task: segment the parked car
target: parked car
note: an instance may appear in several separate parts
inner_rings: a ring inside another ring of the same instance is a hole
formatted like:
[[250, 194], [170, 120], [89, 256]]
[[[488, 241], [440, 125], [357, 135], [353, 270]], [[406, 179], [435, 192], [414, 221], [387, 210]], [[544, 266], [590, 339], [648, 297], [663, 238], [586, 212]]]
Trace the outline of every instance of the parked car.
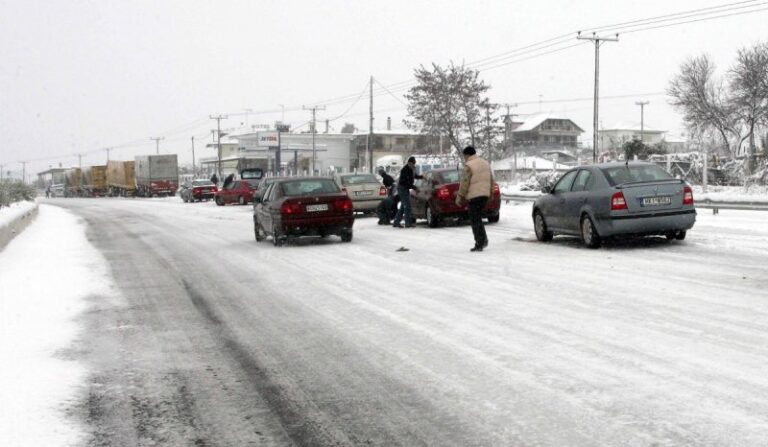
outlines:
[[[458, 207], [455, 202], [463, 173], [463, 171], [456, 168], [443, 168], [433, 170], [424, 174], [424, 179], [417, 181], [418, 191], [412, 193], [411, 199], [412, 205], [412, 211], [414, 218], [426, 219], [429, 226], [434, 228], [440, 225], [445, 218], [469, 218], [467, 204]], [[493, 190], [493, 195], [488, 201], [481, 216], [488, 219], [489, 224], [499, 222], [501, 199], [499, 186], [494, 181]]]
[[274, 245], [279, 246], [290, 238], [305, 236], [320, 236], [337, 235], [341, 237], [342, 242], [351, 242], [353, 235], [353, 225], [354, 221], [352, 200], [339, 187], [334, 179], [321, 177], [300, 177], [276, 180], [268, 187], [263, 196], [256, 196], [254, 210], [254, 231], [256, 241], [261, 241], [271, 235]]
[[194, 179], [196, 180], [187, 181], [182, 184], [179, 190], [179, 194], [181, 198], [185, 203], [189, 202], [207, 200], [205, 201], [212, 199], [217, 191], [216, 185], [208, 179]]
[[386, 198], [387, 194], [387, 190], [380, 182], [375, 175], [366, 173], [360, 174], [350, 173], [342, 174], [336, 173], [335, 179], [342, 189], [347, 192], [353, 203], [353, 208], [355, 212], [374, 213], [382, 200]]
[[226, 204], [235, 203], [242, 205], [244, 205], [252, 202], [255, 193], [257, 189], [258, 180], [244, 179], [240, 180], [234, 180], [217, 191], [215, 195], [215, 201], [217, 205], [222, 206]]
[[578, 235], [587, 247], [598, 248], [604, 238], [621, 235], [663, 235], [670, 239], [683, 240], [686, 236], [686, 231], [694, 226], [696, 214], [692, 191], [684, 181], [673, 177], [661, 167], [645, 162], [630, 162], [580, 166], [564, 173], [552, 188], [546, 187], [542, 190], [545, 194], [534, 202], [532, 214], [536, 236], [539, 241], [549, 241], [557, 234]]

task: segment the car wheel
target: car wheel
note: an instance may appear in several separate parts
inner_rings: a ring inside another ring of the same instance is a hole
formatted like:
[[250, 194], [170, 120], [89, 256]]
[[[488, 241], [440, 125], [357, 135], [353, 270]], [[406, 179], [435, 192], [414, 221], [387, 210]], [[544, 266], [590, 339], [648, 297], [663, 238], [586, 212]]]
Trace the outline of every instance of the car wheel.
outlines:
[[538, 241], [544, 242], [551, 241], [554, 235], [553, 232], [549, 231], [544, 218], [540, 211], [537, 210], [534, 215], [534, 228], [536, 236]]
[[182, 199], [184, 203], [188, 203], [189, 201], [186, 197], [182, 196]]
[[601, 240], [599, 235], [594, 225], [592, 220], [589, 216], [585, 214], [581, 220], [581, 233], [582, 241], [586, 247], [591, 248], [599, 248], [601, 244]]
[[425, 211], [427, 223], [430, 228], [435, 228], [439, 226], [440, 225], [440, 221], [439, 217], [434, 214], [432, 208], [428, 203], [426, 206], [426, 211]]
[[488, 222], [491, 223], [498, 223], [500, 216], [499, 214], [495, 214], [497, 215], [492, 215], [488, 216]]
[[238, 199], [238, 204], [241, 205], [245, 205], [245, 201], [243, 196], [239, 196]]
[[675, 232], [674, 238], [677, 240], [684, 240], [687, 234], [685, 230], [683, 230]]
[[221, 197], [216, 197], [215, 201], [218, 206], [224, 206], [224, 203]]
[[255, 239], [258, 243], [259, 242], [263, 241], [266, 237], [266, 236], [258, 223], [254, 223], [254, 227]]
[[342, 242], [347, 243], [352, 241], [353, 237], [353, 232], [350, 228], [350, 230], [342, 232], [340, 235], [341, 239]]

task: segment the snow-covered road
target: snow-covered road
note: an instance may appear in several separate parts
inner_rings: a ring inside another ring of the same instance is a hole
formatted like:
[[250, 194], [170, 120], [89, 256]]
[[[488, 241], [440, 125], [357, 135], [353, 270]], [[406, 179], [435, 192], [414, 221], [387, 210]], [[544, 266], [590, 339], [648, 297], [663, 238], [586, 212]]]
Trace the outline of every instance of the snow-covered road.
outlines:
[[216, 207], [212, 203], [183, 204], [179, 199], [48, 200], [72, 211], [88, 222], [88, 237], [107, 260], [123, 300], [98, 302], [83, 322], [86, 332], [78, 345], [91, 376], [78, 411], [98, 445], [147, 443], [241, 445], [247, 443], [317, 445], [764, 445], [768, 435], [768, 231], [765, 213], [725, 211], [716, 216], [703, 209], [686, 241], [671, 243], [662, 238], [614, 242], [598, 250], [585, 249], [574, 239], [558, 239], [546, 245], [535, 241], [529, 216], [530, 204], [505, 204], [500, 223], [488, 227], [490, 246], [484, 253], [469, 253], [472, 242], [470, 227], [396, 229], [376, 225], [375, 218], [358, 218], [352, 244], [341, 244], [336, 237], [279, 248], [254, 241], [250, 207]]

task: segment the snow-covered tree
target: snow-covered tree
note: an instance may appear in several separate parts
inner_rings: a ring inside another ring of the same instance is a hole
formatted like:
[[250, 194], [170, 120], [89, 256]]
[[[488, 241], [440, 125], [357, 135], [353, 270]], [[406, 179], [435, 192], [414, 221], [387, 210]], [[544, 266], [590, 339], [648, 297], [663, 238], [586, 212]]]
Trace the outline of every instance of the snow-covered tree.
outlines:
[[409, 118], [405, 122], [409, 127], [431, 135], [445, 135], [459, 153], [466, 144], [476, 145], [481, 150], [485, 144], [491, 147], [494, 139], [489, 136], [494, 133], [492, 127], [498, 118], [492, 118], [489, 125], [488, 115], [493, 115], [498, 106], [491, 103], [486, 94], [491, 87], [479, 79], [479, 72], [461, 65], [450, 64], [446, 68], [433, 63], [430, 70], [422, 66], [413, 71], [418, 84], [411, 88], [405, 96], [409, 102], [408, 111]]

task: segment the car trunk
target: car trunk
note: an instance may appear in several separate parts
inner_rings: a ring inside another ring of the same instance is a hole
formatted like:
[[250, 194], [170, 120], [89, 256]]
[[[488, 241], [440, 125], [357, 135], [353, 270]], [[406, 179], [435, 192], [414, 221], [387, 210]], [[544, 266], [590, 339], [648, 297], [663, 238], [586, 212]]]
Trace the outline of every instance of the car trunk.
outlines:
[[683, 197], [684, 183], [676, 179], [674, 180], [667, 180], [643, 182], [627, 183], [619, 186], [617, 190], [623, 193], [629, 213], [643, 213], [661, 211], [676, 210], [682, 208], [683, 204]]
[[362, 183], [360, 184], [352, 184], [344, 186], [348, 195], [353, 201], [358, 200], [370, 200], [378, 197], [380, 192], [381, 185], [377, 183]]
[[317, 218], [336, 217], [342, 217], [350, 215], [351, 209], [343, 207], [343, 203], [349, 199], [345, 195], [335, 194], [323, 195], [304, 198], [289, 198], [284, 201], [281, 210], [286, 208], [291, 211], [287, 212], [281, 212], [285, 220], [301, 220]]

